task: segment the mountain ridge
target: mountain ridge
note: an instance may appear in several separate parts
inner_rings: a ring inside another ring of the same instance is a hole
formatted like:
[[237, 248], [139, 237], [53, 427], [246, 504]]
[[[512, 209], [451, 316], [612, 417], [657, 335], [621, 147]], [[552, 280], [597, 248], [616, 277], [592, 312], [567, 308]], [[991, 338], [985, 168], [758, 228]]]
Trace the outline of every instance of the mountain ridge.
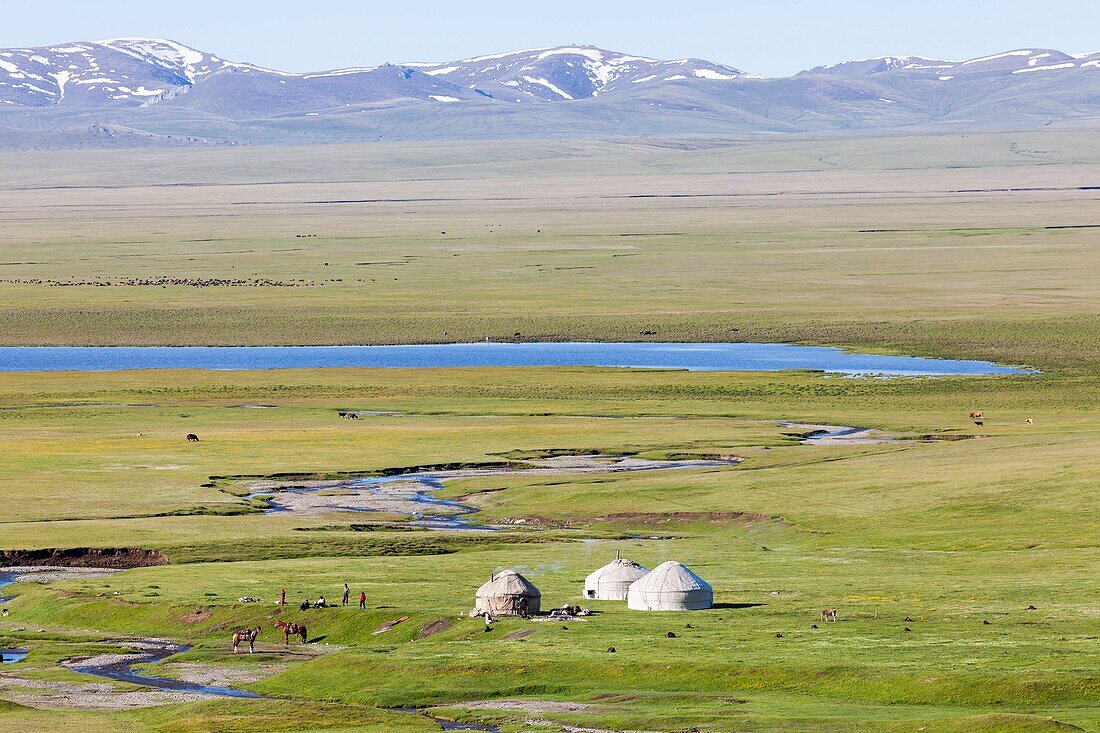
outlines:
[[1053, 49], [1017, 49], [961, 61], [918, 56], [882, 56], [815, 67], [788, 77], [769, 78], [703, 59], [664, 60], [581, 44], [496, 53], [443, 62], [409, 62], [306, 72], [287, 72], [237, 61], [169, 39], [124, 37], [31, 48], [0, 49], [0, 148], [63, 147], [67, 133], [82, 147], [109, 137], [111, 145], [245, 144], [564, 135], [628, 135], [848, 131], [933, 127], [975, 129], [1100, 122], [1100, 53], [1069, 54]]

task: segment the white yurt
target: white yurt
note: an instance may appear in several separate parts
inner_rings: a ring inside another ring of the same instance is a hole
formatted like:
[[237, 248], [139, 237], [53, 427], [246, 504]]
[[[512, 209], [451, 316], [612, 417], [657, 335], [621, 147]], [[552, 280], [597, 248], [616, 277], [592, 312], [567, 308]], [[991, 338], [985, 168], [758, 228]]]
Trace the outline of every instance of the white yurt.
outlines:
[[682, 564], [673, 560], [663, 563], [643, 577], [631, 584], [627, 595], [628, 607], [633, 610], [654, 611], [669, 611], [700, 610], [710, 608], [713, 604], [713, 591], [711, 586]]
[[587, 576], [584, 583], [584, 599], [622, 601], [627, 599], [628, 590], [631, 584], [648, 574], [649, 570], [633, 561], [617, 556], [612, 562], [596, 570]]
[[535, 614], [540, 611], [541, 594], [537, 587], [521, 575], [510, 569], [496, 574], [477, 590], [475, 598], [475, 609], [480, 615], [487, 612], [495, 616]]

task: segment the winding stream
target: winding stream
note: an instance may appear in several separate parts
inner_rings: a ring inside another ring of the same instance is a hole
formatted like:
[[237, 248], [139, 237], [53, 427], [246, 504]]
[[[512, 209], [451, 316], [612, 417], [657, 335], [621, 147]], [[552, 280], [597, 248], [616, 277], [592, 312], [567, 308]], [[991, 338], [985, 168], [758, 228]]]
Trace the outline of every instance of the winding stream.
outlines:
[[155, 664], [172, 655], [188, 651], [191, 647], [159, 640], [147, 639], [140, 642], [141, 652], [137, 654], [112, 655], [104, 655], [68, 665], [71, 670], [120, 682], [141, 685], [167, 691], [240, 698], [263, 698], [259, 694], [234, 688], [213, 686], [162, 677], [154, 676], [136, 671], [134, 667], [139, 664]]
[[356, 477], [339, 481], [317, 482], [305, 485], [280, 485], [261, 482], [246, 498], [266, 502], [265, 513], [318, 513], [323, 511], [372, 512], [395, 514], [411, 517], [408, 526], [434, 530], [494, 531], [496, 527], [474, 524], [468, 517], [480, 511], [476, 506], [434, 496], [450, 480], [499, 476], [554, 476], [720, 467], [738, 465], [740, 458], [684, 460], [655, 460], [599, 455], [561, 456], [524, 461], [522, 466], [501, 466], [435, 471], [413, 471], [404, 474]]

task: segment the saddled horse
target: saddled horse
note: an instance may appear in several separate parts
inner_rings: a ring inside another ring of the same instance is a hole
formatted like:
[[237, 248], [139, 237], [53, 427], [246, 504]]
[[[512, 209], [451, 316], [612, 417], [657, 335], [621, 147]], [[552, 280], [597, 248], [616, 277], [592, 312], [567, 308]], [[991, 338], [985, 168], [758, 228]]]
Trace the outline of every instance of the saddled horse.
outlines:
[[255, 642], [261, 631], [261, 627], [258, 626], [253, 629], [248, 628], [235, 630], [232, 637], [232, 648], [234, 655], [239, 652], [238, 646], [243, 642], [247, 642], [250, 655], [254, 652]]
[[294, 622], [276, 621], [275, 626], [283, 631], [284, 635], [284, 644], [289, 645], [289, 638], [294, 635], [299, 636], [301, 640], [301, 643], [305, 644], [308, 636], [307, 627], [303, 624]]

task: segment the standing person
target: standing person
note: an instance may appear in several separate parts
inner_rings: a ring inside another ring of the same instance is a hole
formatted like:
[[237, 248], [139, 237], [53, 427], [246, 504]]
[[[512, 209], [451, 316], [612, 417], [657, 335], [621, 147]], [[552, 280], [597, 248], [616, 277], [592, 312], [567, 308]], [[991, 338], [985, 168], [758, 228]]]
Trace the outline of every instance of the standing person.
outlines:
[[285, 587], [281, 587], [279, 605], [284, 607], [286, 604], [286, 591]]
[[359, 595], [359, 610], [365, 610], [366, 594], [362, 590]]
[[350, 589], [349, 585], [345, 582], [343, 586], [342, 604], [340, 605], [345, 606], [349, 605]]

